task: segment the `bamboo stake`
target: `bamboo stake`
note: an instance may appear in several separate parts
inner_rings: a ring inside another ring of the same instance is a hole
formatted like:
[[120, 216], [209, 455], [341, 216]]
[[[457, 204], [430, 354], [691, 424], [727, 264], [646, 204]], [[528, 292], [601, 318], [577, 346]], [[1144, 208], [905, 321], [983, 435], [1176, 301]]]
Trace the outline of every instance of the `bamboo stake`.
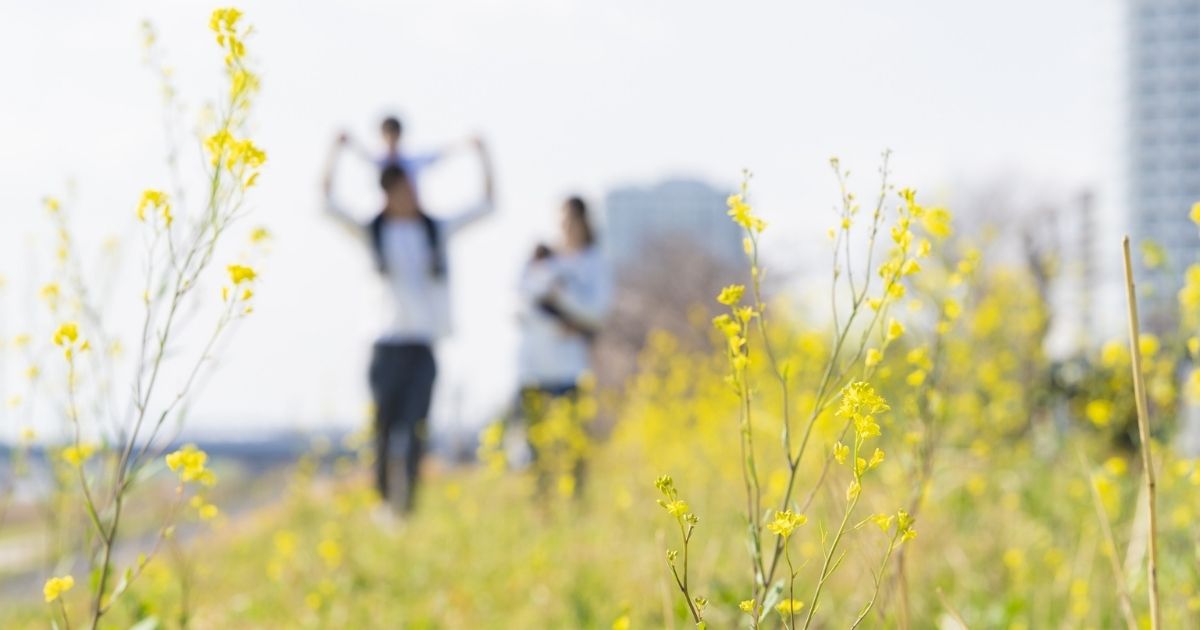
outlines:
[[1161, 613], [1159, 607], [1159, 594], [1157, 568], [1157, 530], [1156, 483], [1151, 451], [1148, 407], [1142, 369], [1137, 304], [1131, 261], [1129, 236], [1123, 239], [1124, 268], [1129, 320], [1130, 347], [1136, 405], [1149, 518], [1148, 557], [1148, 588], [1152, 630], [1158, 630], [1161, 626]]

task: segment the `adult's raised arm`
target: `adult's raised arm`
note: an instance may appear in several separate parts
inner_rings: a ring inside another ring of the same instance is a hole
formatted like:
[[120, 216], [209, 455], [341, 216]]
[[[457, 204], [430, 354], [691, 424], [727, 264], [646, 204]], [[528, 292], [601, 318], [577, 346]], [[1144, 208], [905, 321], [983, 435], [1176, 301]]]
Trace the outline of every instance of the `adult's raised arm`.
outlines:
[[372, 165], [376, 165], [376, 159], [368, 149], [352, 135], [345, 131], [339, 134], [337, 141], [337, 145], [342, 148], [348, 149], [350, 153], [367, 163]]
[[491, 157], [486, 145], [480, 138], [474, 138], [472, 142], [479, 160], [482, 174], [482, 200], [455, 216], [448, 218], [445, 222], [447, 233], [452, 234], [470, 225], [491, 214], [495, 211], [495, 189], [493, 165]]
[[347, 146], [348, 138], [345, 134], [341, 134], [334, 144], [327, 159], [322, 180], [322, 208], [325, 214], [339, 224], [352, 236], [365, 242], [367, 241], [367, 231], [364, 225], [352, 216], [336, 199], [334, 192], [334, 181], [337, 169], [337, 165], [341, 152]]

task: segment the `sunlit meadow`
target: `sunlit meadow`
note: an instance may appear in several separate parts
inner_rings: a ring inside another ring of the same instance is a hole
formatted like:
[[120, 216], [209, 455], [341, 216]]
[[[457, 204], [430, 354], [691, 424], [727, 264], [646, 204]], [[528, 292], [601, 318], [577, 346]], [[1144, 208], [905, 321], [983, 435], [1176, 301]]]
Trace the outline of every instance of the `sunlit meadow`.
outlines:
[[[48, 194], [42, 211], [57, 235], [55, 267], [37, 295], [7, 295], [37, 305], [39, 327], [7, 333], [0, 354], [27, 371], [28, 392], [9, 392], [7, 419], [20, 425], [40, 390], [63, 429], [50, 437], [27, 432], [0, 484], [0, 534], [39, 527], [54, 532], [45, 563], [46, 581], [0, 612], [1, 627], [178, 628], [877, 628], [997, 628], [1195, 627], [1200, 611], [1196, 516], [1200, 466], [1173, 448], [1183, 412], [1200, 397], [1200, 376], [1190, 368], [1200, 351], [1200, 265], [1188, 269], [1173, 333], [1111, 340], [1083, 358], [1066, 380], [1043, 351], [1049, 326], [1047, 301], [1029, 269], [995, 264], [986, 238], [956, 232], [950, 212], [891, 182], [886, 153], [874, 178], [852, 177], [838, 160], [831, 161], [827, 279], [802, 291], [822, 296], [823, 312], [807, 312], [773, 296], [759, 236], [770, 229], [755, 210], [752, 177], [728, 201], [730, 219], [744, 231], [745, 282], [713, 289], [711, 301], [677, 316], [707, 330], [711, 348], [697, 352], [664, 332], [648, 337], [635, 376], [618, 389], [591, 388], [575, 404], [553, 406], [528, 435], [542, 455], [529, 469], [510, 469], [504, 421], [482, 432], [476, 465], [430, 464], [418, 514], [400, 524], [384, 520], [369, 481], [370, 437], [365, 431], [337, 444], [319, 442], [285, 474], [284, 491], [235, 516], [222, 513], [220, 463], [177, 440], [195, 384], [208, 371], [241, 318], [252, 317], [257, 263], [270, 233], [249, 220], [256, 177], [270, 163], [247, 134], [259, 83], [246, 49], [254, 32], [236, 8], [212, 13], [213, 63], [225, 66], [224, 100], [204, 109], [197, 140], [204, 151], [203, 190], [184, 192], [190, 173], [133, 195], [127, 217], [139, 227], [140, 312], [134, 335], [121, 342], [98, 295], [101, 271], [76, 249], [69, 205]], [[16, 512], [12, 482], [29, 473], [31, 444], [45, 436], [54, 481], [41, 505]], [[154, 31], [145, 27], [147, 61], [161, 79], [168, 113], [177, 109], [169, 72], [159, 66]], [[175, 346], [181, 330], [198, 330], [209, 341], [201, 348]], [[174, 174], [187, 167], [172, 146], [166, 156]]]

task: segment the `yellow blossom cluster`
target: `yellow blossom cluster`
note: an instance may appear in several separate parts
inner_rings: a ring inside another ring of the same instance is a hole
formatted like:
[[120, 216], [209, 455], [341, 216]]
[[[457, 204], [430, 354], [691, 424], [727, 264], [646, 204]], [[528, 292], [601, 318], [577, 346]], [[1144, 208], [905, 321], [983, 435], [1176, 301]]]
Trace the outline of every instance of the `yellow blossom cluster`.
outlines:
[[267, 159], [266, 153], [248, 138], [237, 138], [227, 129], [221, 129], [206, 139], [203, 144], [209, 155], [213, 167], [223, 167], [237, 178], [243, 188], [249, 188], [256, 183], [260, 169]]
[[752, 305], [739, 306], [746, 289], [743, 285], [730, 285], [723, 288], [717, 297], [717, 302], [730, 308], [730, 312], [719, 315], [712, 320], [714, 327], [725, 337], [727, 352], [734, 372], [727, 377], [727, 382], [739, 392], [743, 391], [744, 383], [744, 372], [749, 364], [749, 357], [747, 342], [750, 321], [758, 314]]
[[45, 583], [43, 589], [44, 599], [47, 604], [60, 599], [62, 595], [69, 591], [73, 588], [75, 583], [74, 578], [70, 575], [66, 575], [59, 577], [51, 577]]
[[674, 485], [673, 479], [668, 475], [662, 475], [656, 479], [655, 486], [665, 497], [657, 500], [658, 504], [672, 516], [681, 522], [694, 520], [695, 516], [689, 512], [689, 506], [687, 502], [679, 498], [678, 493]]
[[203, 520], [214, 520], [219, 514], [219, 508], [215, 505], [206, 501], [202, 495], [195, 495], [190, 499], [189, 504], [196, 512], [197, 516]]
[[160, 190], [148, 189], [143, 192], [136, 209], [136, 214], [139, 221], [145, 222], [147, 219], [147, 208], [161, 216], [165, 227], [169, 228], [173, 221], [173, 216], [170, 201], [168, 195]]
[[887, 402], [880, 396], [876, 392], [870, 384], [861, 381], [848, 384], [841, 392], [841, 400], [837, 416], [853, 421], [856, 433], [865, 438], [875, 437], [879, 435], [879, 428], [875, 420], [876, 415], [890, 410]]
[[77, 468], [81, 466], [96, 453], [97, 449], [95, 444], [81, 443], [65, 447], [61, 454], [63, 460], [73, 467]]
[[250, 235], [251, 242], [255, 244], [261, 244], [270, 240], [272, 236], [269, 230], [263, 226], [258, 226], [253, 229]]
[[789, 598], [781, 601], [776, 605], [775, 609], [780, 615], [786, 619], [799, 612], [805, 607], [804, 602], [794, 599]]
[[927, 209], [916, 202], [916, 191], [906, 188], [899, 192], [902, 202], [897, 209], [898, 216], [890, 231], [892, 246], [886, 259], [880, 265], [877, 272], [884, 283], [882, 296], [870, 299], [870, 305], [878, 311], [885, 302], [905, 297], [906, 289], [901, 280], [920, 271], [921, 267], [917, 259], [928, 256], [932, 250], [932, 244], [926, 239], [922, 239], [914, 249], [913, 222], [919, 220], [926, 231], [935, 238], [944, 239], [952, 233], [949, 225], [950, 215], [946, 210], [939, 208]]
[[238, 285], [244, 282], [253, 282], [258, 277], [255, 271], [252, 267], [236, 264], [232, 264], [227, 266], [227, 270], [231, 281], [234, 285]]
[[225, 62], [228, 67], [240, 64], [241, 60], [245, 55], [245, 47], [243, 41], [246, 32], [239, 29], [238, 24], [243, 14], [240, 10], [231, 7], [215, 9], [210, 16], [209, 28], [215, 33], [217, 44], [228, 52]]
[[859, 381], [846, 385], [841, 392], [841, 403], [835, 415], [852, 423], [854, 431], [854, 438], [852, 446], [846, 446], [839, 442], [834, 446], [834, 456], [840, 463], [844, 463], [848, 456], [853, 456], [854, 466], [852, 470], [853, 479], [846, 492], [847, 500], [852, 503], [857, 500], [862, 488], [861, 483], [864, 473], [873, 469], [883, 462], [885, 455], [881, 449], [876, 448], [868, 461], [859, 455], [866, 440], [880, 435], [880, 429], [875, 416], [890, 409], [887, 403], [869, 383]]
[[760, 233], [765, 229], [766, 225], [765, 221], [755, 215], [752, 208], [746, 200], [745, 196], [744, 185], [742, 193], [729, 196], [726, 201], [728, 208], [727, 214], [731, 217], [736, 224], [749, 231], [756, 233]]
[[170, 470], [179, 474], [180, 480], [184, 483], [197, 482], [205, 486], [211, 486], [215, 484], [216, 480], [215, 474], [207, 467], [207, 454], [193, 445], [185, 445], [185, 446], [165, 456], [165, 462]]
[[80, 338], [78, 324], [74, 322], [63, 322], [56, 330], [52, 338], [55, 345], [63, 349], [64, 355], [68, 361], [72, 361], [76, 352], [83, 352], [90, 349], [90, 343], [86, 340]]
[[797, 527], [804, 525], [807, 521], [807, 517], [802, 514], [797, 514], [789, 510], [776, 511], [772, 521], [767, 524], [768, 530], [784, 539], [788, 538]]
[[[916, 537], [916, 531], [912, 528], [915, 520], [906, 510], [899, 510], [894, 514], [878, 513], [866, 520], [873, 523], [883, 532], [893, 531], [894, 537], [897, 544], [909, 541]], [[891, 530], [895, 523], [895, 531]]]
[[[229, 264], [226, 269], [232, 286], [222, 286], [222, 300], [227, 302], [232, 298], [234, 302], [248, 302], [254, 295], [254, 291], [249, 285], [257, 279], [257, 273], [251, 266], [239, 264]], [[249, 314], [253, 308], [248, 304], [242, 309], [242, 314]]]

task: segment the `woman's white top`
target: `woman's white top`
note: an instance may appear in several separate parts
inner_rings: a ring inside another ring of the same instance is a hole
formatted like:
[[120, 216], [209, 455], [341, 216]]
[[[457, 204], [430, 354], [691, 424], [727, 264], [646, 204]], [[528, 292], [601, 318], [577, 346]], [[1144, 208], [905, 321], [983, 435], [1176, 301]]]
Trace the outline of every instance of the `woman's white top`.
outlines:
[[[390, 320], [378, 338], [380, 343], [431, 343], [448, 335], [451, 330], [451, 312], [448, 281], [449, 265], [443, 264], [443, 273], [435, 278], [431, 267], [432, 253], [425, 227], [419, 218], [408, 219], [384, 219], [381, 231], [381, 251], [386, 270], [384, 276], [389, 300]], [[493, 204], [484, 201], [461, 212], [449, 219], [434, 219], [444, 261], [450, 238], [463, 228], [493, 211]], [[370, 228], [340, 207], [330, 196], [326, 198], [325, 211], [344, 226], [366, 246], [371, 247]]]
[[549, 258], [528, 263], [519, 282], [520, 312], [520, 339], [518, 351], [518, 380], [522, 387], [573, 385], [591, 368], [591, 345], [586, 337], [539, 307], [539, 301], [548, 297], [573, 321], [598, 329], [602, 324], [611, 306], [613, 287], [610, 268], [598, 246], [592, 246], [577, 253], [557, 253]]

